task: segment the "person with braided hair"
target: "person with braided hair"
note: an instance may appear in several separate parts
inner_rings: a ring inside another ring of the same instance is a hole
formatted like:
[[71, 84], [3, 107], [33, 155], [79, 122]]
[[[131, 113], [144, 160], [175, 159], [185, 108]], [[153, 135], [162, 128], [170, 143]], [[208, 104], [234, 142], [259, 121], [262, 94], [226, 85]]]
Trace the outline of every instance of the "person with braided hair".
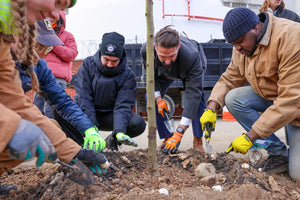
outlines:
[[[33, 48], [35, 41], [35, 21], [43, 19], [47, 17], [58, 19], [59, 11], [74, 6], [77, 0], [45, 0], [41, 1], [33, 0], [0, 0], [1, 5], [0, 16], [0, 96], [0, 110], [1, 114], [0, 119], [0, 175], [4, 173], [7, 169], [15, 167], [24, 161], [32, 157], [38, 157], [36, 166], [40, 166], [47, 160], [54, 161], [52, 158], [57, 154], [58, 158], [64, 162], [70, 163], [74, 158], [91, 163], [93, 165], [103, 164], [107, 161], [104, 155], [91, 149], [82, 149], [76, 142], [69, 138], [53, 123], [47, 117], [43, 116], [37, 107], [33, 105], [30, 99], [24, 95], [19, 74], [12, 59], [10, 52], [10, 46], [14, 41], [14, 34], [18, 39], [18, 46], [16, 54], [19, 60], [28, 67], [26, 70], [31, 77], [34, 89], [39, 91], [39, 86], [37, 78], [32, 67], [36, 65], [38, 61], [38, 56]], [[0, 195], [7, 194], [12, 189], [16, 189], [15, 186], [0, 184]]]
[[300, 23], [300, 19], [299, 15], [294, 12], [290, 10], [285, 8], [285, 4], [283, 0], [264, 0], [264, 1], [260, 9], [260, 12], [264, 12], [269, 11], [274, 14], [274, 16], [282, 18], [285, 18], [293, 21], [298, 22]]
[[[64, 89], [66, 89], [67, 83], [71, 81], [72, 77], [72, 65], [74, 60], [78, 53], [75, 38], [72, 33], [65, 30], [66, 26], [66, 15], [64, 11], [60, 11], [59, 18], [60, 19], [56, 20], [50, 19], [53, 28], [56, 34], [60, 39], [63, 43], [63, 45], [54, 46], [48, 50], [44, 56], [48, 66], [51, 70], [56, 79], [56, 82]], [[47, 103], [41, 94], [37, 93], [34, 96], [33, 103], [40, 109], [43, 114], [49, 118], [55, 119], [55, 111], [52, 106]]]

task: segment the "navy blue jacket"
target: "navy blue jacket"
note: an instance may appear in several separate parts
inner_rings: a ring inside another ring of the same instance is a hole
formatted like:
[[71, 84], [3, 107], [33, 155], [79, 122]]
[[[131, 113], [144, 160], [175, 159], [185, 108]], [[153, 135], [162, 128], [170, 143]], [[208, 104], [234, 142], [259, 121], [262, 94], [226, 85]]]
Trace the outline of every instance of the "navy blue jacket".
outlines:
[[[202, 48], [201, 44], [193, 40], [180, 36], [180, 46], [177, 57], [174, 63], [169, 67], [165, 67], [160, 61], [157, 55], [156, 51], [154, 51], [155, 83], [155, 91], [161, 91], [160, 86], [160, 80], [168, 79], [173, 80], [180, 80], [183, 82], [185, 91], [184, 100], [184, 108], [182, 116], [190, 119], [194, 119], [197, 113], [200, 104], [200, 100], [202, 95], [203, 85], [203, 80], [204, 76], [207, 66], [207, 59]], [[146, 45], [144, 44], [141, 49], [141, 53], [145, 67], [146, 55]]]
[[[35, 67], [34, 70], [37, 75], [39, 82], [40, 86], [41, 94], [45, 99], [49, 105], [53, 106], [62, 117], [72, 125], [79, 130], [83, 137], [85, 131], [89, 128], [94, 127], [94, 124], [90, 121], [88, 117], [80, 108], [77, 104], [65, 91], [57, 82], [50, 68], [47, 67], [47, 62], [43, 59], [39, 59], [38, 63]], [[21, 80], [22, 80], [22, 85], [24, 92], [30, 91], [31, 87], [31, 78], [27, 74], [24, 69], [21, 63], [16, 63], [16, 67], [19, 71]]]
[[113, 112], [114, 119], [113, 124], [113, 133], [121, 132], [126, 133], [127, 127], [132, 115], [132, 109], [135, 104], [136, 98], [136, 82], [134, 73], [127, 64], [126, 56], [124, 52], [122, 57], [118, 66], [114, 68], [109, 68], [102, 65], [100, 58], [100, 49], [94, 56], [88, 57], [84, 60], [77, 73], [75, 80], [75, 87], [77, 94], [76, 101], [82, 109], [89, 117], [92, 122], [97, 125], [101, 119], [97, 119], [97, 112]]
[[276, 17], [284, 18], [289, 19], [293, 21], [298, 22], [300, 23], [300, 18], [296, 13], [292, 11], [287, 9], [283, 9], [281, 4], [273, 13]]

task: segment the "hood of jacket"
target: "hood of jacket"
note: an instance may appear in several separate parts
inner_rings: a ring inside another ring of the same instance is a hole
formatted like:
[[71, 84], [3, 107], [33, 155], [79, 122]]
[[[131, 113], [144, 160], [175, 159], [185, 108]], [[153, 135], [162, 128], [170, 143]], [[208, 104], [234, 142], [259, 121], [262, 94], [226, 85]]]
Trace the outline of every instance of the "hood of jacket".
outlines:
[[112, 68], [108, 68], [108, 67], [103, 65], [100, 58], [101, 52], [99, 49], [93, 57], [98, 69], [99, 69], [102, 74], [106, 76], [115, 76], [119, 74], [120, 74], [125, 71], [127, 63], [127, 60], [125, 51], [123, 51], [123, 54], [117, 67]]

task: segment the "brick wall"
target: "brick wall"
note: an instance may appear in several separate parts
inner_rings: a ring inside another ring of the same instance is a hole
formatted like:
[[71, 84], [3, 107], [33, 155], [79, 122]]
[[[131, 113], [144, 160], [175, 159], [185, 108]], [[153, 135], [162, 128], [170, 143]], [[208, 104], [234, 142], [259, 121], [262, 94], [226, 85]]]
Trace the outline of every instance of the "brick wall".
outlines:
[[[76, 75], [77, 72], [82, 62], [82, 60], [78, 61], [74, 61], [73, 63], [72, 70], [72, 75]], [[74, 96], [76, 93], [75, 89], [71, 87], [67, 87], [66, 89], [66, 93], [70, 96], [71, 96], [72, 99], [74, 99]], [[34, 93], [33, 90], [31, 90], [25, 93], [25, 95], [29, 97], [29, 98], [33, 100]]]

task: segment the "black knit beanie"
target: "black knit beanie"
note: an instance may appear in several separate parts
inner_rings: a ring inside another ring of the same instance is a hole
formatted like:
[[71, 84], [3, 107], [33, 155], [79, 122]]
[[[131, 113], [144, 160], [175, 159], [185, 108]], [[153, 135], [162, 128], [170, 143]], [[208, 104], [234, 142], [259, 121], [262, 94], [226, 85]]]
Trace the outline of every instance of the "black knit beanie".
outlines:
[[117, 57], [121, 59], [121, 58], [123, 54], [124, 37], [118, 33], [114, 32], [110, 32], [112, 33], [105, 33], [102, 38], [102, 41], [100, 49], [101, 51], [101, 55], [105, 55]]
[[228, 43], [231, 43], [239, 38], [245, 34], [253, 28], [259, 22], [259, 18], [253, 11], [248, 8], [244, 7], [239, 7], [231, 10], [226, 14], [223, 24], [223, 33], [225, 38]]

